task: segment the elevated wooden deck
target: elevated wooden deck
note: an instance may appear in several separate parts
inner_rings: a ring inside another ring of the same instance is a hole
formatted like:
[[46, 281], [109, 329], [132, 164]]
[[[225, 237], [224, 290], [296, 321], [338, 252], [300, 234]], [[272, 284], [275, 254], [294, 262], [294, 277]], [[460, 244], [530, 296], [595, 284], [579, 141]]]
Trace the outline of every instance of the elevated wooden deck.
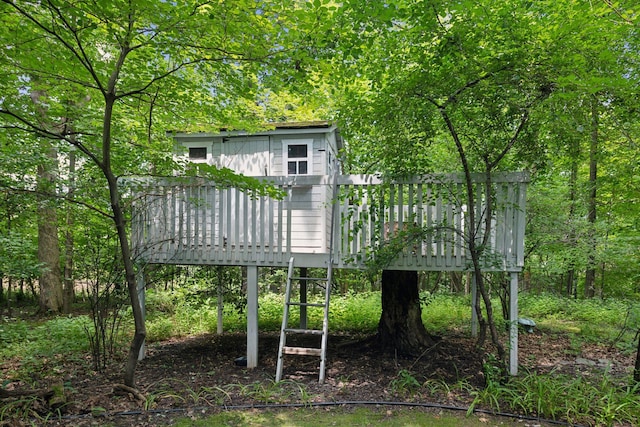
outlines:
[[[134, 180], [135, 203], [132, 219], [132, 242], [135, 256], [146, 263], [223, 265], [286, 266], [291, 256], [295, 256], [297, 265], [326, 268], [331, 240], [332, 203], [336, 204], [333, 244], [334, 268], [364, 268], [375, 254], [389, 269], [459, 271], [470, 270], [465, 241], [471, 238], [481, 241], [488, 197], [494, 202], [490, 233], [483, 257], [483, 266], [486, 271], [520, 271], [523, 265], [526, 189], [528, 178], [526, 173], [510, 173], [493, 176], [491, 190], [487, 195], [482, 175], [474, 175], [476, 196], [474, 205], [475, 223], [469, 224], [464, 179], [459, 175], [431, 175], [386, 183], [376, 176], [346, 175], [337, 177], [336, 198], [332, 198], [334, 181], [328, 176], [262, 177], [288, 194], [282, 201], [264, 197], [253, 198], [236, 188], [218, 188], [214, 183], [179, 180]], [[383, 251], [373, 252], [382, 245]]]

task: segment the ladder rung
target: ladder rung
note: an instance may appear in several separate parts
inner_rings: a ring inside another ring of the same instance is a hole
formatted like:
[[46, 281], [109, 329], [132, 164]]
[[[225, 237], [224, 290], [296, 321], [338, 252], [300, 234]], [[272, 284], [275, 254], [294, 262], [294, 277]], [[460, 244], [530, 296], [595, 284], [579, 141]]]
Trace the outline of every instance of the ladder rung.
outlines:
[[284, 330], [287, 332], [299, 334], [318, 335], [322, 335], [324, 331], [320, 330], [310, 329], [304, 329], [288, 328]]
[[326, 305], [322, 303], [308, 303], [292, 302], [287, 303], [291, 306], [295, 306], [312, 307], [323, 307]]
[[316, 348], [296, 347], [286, 347], [287, 346], [283, 347], [283, 354], [297, 355], [321, 356], [321, 349]]
[[325, 281], [329, 280], [325, 277], [291, 277], [292, 280], [297, 280], [316, 281]]

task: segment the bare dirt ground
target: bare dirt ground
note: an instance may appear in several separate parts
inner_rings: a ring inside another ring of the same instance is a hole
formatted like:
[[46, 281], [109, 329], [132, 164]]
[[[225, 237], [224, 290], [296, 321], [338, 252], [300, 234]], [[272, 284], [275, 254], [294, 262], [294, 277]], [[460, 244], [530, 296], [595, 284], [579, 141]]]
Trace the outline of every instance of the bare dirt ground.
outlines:
[[[410, 393], [411, 385], [398, 380], [400, 370], [406, 370], [421, 384], [431, 379], [433, 384], [458, 384], [462, 381], [477, 388], [484, 385], [483, 358], [474, 348], [474, 338], [461, 334], [444, 336], [441, 341], [418, 358], [405, 358], [381, 352], [361, 336], [330, 335], [325, 384], [318, 384], [318, 357], [288, 356], [285, 361], [285, 382], [278, 386], [274, 384], [278, 337], [275, 333], [260, 335], [258, 368], [250, 370], [236, 364], [235, 359], [244, 355], [247, 338], [242, 334], [204, 335], [151, 344], [148, 348], [147, 357], [139, 363], [137, 374], [138, 396], [118, 388], [124, 367], [123, 361], [116, 362], [107, 373], [96, 373], [87, 368], [89, 360], [51, 360], [42, 377], [34, 378], [31, 385], [17, 382], [5, 385], [5, 390], [17, 390], [36, 387], [42, 389], [62, 382], [66, 391], [66, 403], [60, 410], [64, 418], [36, 423], [48, 425], [76, 425], [153, 426], [170, 425], [175, 417], [197, 416], [243, 405], [320, 403], [325, 402], [427, 402], [466, 408], [473, 398], [458, 387], [448, 394], [443, 387], [433, 394], [426, 393], [424, 387], [417, 393]], [[554, 371], [574, 375], [594, 375], [605, 370], [616, 376], [623, 377], [629, 374], [633, 365], [633, 357], [599, 344], [577, 345], [566, 336], [537, 332], [520, 335], [520, 369], [542, 372]], [[46, 416], [48, 405], [45, 398], [29, 405], [33, 415]], [[6, 378], [6, 373], [20, 361], [1, 363], [0, 376]], [[30, 424], [17, 419], [5, 419], [0, 425], [17, 426]], [[0, 407], [16, 401], [5, 398], [0, 401]]]

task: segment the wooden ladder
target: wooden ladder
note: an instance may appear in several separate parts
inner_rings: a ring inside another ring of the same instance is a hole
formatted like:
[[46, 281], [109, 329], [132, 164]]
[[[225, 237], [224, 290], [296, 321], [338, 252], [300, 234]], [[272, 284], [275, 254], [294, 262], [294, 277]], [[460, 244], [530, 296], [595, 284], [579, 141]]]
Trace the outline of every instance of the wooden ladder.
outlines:
[[[285, 295], [284, 310], [280, 336], [276, 373], [276, 383], [282, 379], [284, 355], [298, 355], [315, 356], [320, 357], [319, 379], [319, 383], [324, 383], [325, 373], [328, 330], [328, 323], [329, 305], [332, 275], [332, 263], [328, 264], [326, 277], [298, 277], [294, 276], [294, 257], [289, 260], [288, 272]], [[323, 320], [322, 329], [309, 329], [305, 327], [297, 328], [292, 328], [288, 326], [289, 321], [290, 309], [293, 305], [301, 308], [308, 307], [323, 308]], [[301, 281], [306, 281], [306, 283], [317, 283], [324, 287], [325, 292], [324, 302], [320, 303], [297, 302], [291, 301], [292, 287], [292, 283]], [[289, 334], [321, 336], [321, 341], [320, 348], [315, 347], [287, 346], [287, 337]]]

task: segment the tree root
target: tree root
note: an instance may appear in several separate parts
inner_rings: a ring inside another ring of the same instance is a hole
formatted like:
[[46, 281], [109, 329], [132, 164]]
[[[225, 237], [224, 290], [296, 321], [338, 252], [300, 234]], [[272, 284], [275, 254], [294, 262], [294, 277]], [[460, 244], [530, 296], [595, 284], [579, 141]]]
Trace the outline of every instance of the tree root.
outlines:
[[146, 398], [141, 392], [136, 389], [123, 384], [116, 384], [113, 388], [113, 393], [116, 395], [132, 395], [134, 398], [142, 403], [146, 402]]

